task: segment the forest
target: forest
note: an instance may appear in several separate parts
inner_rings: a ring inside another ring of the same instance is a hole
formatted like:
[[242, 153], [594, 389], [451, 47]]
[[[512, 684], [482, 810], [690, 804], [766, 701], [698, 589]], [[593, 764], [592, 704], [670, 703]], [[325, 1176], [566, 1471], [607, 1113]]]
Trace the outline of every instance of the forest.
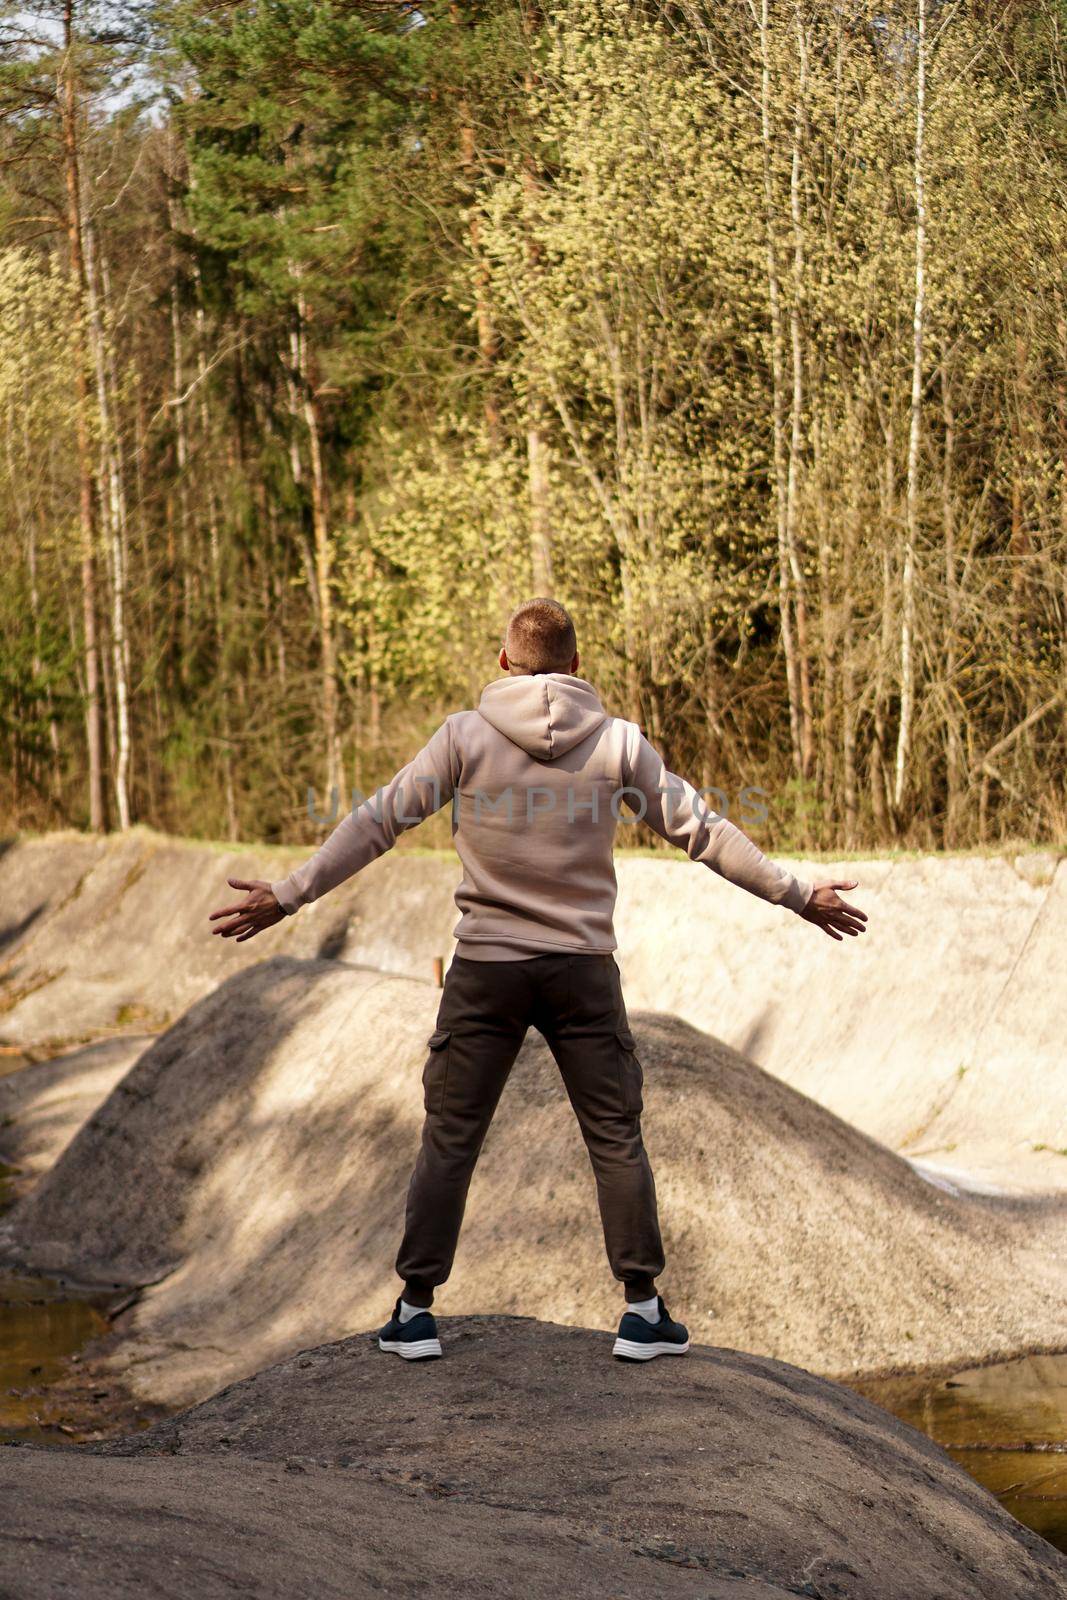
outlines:
[[1066, 0], [424, 0], [418, 5], [368, 0], [3, 0], [0, 7], [0, 804], [6, 829], [152, 827], [207, 839], [313, 839], [331, 793], [370, 792], [491, 679], [507, 611], [528, 594], [552, 594], [575, 612], [583, 666], [613, 712], [637, 720], [679, 773], [730, 794], [757, 785], [768, 797], [760, 845], [779, 850], [952, 849], [1067, 840], [1067, 209]]

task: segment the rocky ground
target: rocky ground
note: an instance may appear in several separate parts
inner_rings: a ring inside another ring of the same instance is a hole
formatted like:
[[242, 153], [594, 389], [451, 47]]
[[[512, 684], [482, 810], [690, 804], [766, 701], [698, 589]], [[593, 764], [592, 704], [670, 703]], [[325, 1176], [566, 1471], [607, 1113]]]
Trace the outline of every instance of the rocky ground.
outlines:
[[78, 1449], [0, 1448], [0, 1594], [6, 1600], [117, 1597], [476, 1595], [691, 1596], [699, 1600], [806, 1594], [820, 1600], [1067, 1600], [1067, 1561], [1013, 1519], [931, 1442], [825, 1376], [949, 1367], [1067, 1344], [1067, 1230], [1059, 989], [1048, 980], [1064, 917], [1065, 868], [1052, 860], [879, 862], [849, 870], [866, 881], [873, 936], [845, 952], [679, 861], [620, 862], [622, 962], [645, 1075], [646, 1134], [657, 1176], [670, 1267], [663, 1285], [698, 1342], [689, 1358], [629, 1368], [607, 1354], [619, 1299], [604, 1265], [589, 1165], [549, 1054], [537, 1038], [524, 1048], [475, 1175], [456, 1272], [440, 1298], [447, 1360], [412, 1368], [349, 1333], [385, 1316], [394, 1292], [391, 1265], [421, 1113], [419, 1075], [437, 1003], [432, 960], [448, 953], [454, 866], [439, 858], [395, 857], [251, 947], [212, 942], [203, 923], [228, 874], [279, 876], [294, 853], [219, 851], [138, 832], [122, 840], [30, 840], [0, 852], [0, 1073], [0, 1173], [11, 1208], [0, 1221], [0, 1262], [93, 1285], [107, 1304], [111, 1328], [54, 1387], [57, 1406], [109, 1395], [99, 1431], [195, 1404], [140, 1433]]
[[1041, 1600], [1067, 1597], [1067, 1560], [1016, 1522], [928, 1440], [846, 1389], [781, 1363], [707, 1345], [639, 1367], [611, 1360], [609, 1334], [494, 1315], [442, 1320], [445, 1360], [415, 1365], [381, 1354], [367, 1334], [305, 1351], [134, 1437], [79, 1452], [0, 1448], [0, 1590], [7, 1600], [113, 1600], [117, 1596], [207, 1600], [239, 1592], [287, 1600], [309, 1594], [355, 1600], [388, 1594], [641, 1600], [650, 1595], [715, 1600], [798, 1595], [824, 1600]]

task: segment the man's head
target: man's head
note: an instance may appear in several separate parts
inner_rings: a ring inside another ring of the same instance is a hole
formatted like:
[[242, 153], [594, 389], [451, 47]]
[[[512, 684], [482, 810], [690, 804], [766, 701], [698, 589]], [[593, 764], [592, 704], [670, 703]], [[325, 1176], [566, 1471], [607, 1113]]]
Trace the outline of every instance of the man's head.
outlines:
[[534, 598], [524, 602], [516, 608], [509, 619], [499, 661], [502, 670], [513, 675], [530, 675], [550, 673], [577, 673], [579, 664], [574, 623], [565, 608], [556, 601], [546, 598]]

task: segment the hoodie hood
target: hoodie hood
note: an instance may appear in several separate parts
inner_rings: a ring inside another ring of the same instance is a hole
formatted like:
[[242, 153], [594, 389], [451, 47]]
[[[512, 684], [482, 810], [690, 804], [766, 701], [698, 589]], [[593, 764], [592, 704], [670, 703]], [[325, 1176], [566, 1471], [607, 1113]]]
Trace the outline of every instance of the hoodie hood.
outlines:
[[533, 758], [547, 762], [564, 755], [595, 731], [608, 719], [594, 688], [584, 679], [561, 673], [499, 678], [485, 688], [477, 710], [489, 724]]

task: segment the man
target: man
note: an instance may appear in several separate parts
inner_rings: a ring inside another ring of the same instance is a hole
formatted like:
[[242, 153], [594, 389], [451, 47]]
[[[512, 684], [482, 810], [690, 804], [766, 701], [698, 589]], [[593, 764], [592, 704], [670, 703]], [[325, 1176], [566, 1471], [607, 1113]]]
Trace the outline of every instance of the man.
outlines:
[[607, 716], [592, 686], [581, 678], [574, 626], [563, 606], [544, 598], [526, 601], [511, 615], [498, 661], [504, 676], [486, 687], [477, 709], [451, 715], [423, 749], [378, 795], [346, 816], [310, 860], [279, 883], [228, 881], [248, 899], [212, 914], [222, 936], [246, 940], [329, 891], [390, 848], [400, 832], [452, 801], [454, 840], [465, 874], [455, 896], [462, 916], [423, 1075], [425, 1112], [421, 1147], [409, 1188], [405, 1231], [395, 1266], [404, 1286], [390, 1321], [380, 1330], [379, 1347], [413, 1360], [442, 1354], [432, 1307], [435, 1289], [449, 1277], [473, 1168], [505, 1082], [530, 1025], [542, 1032], [557, 1063], [593, 1163], [608, 1259], [628, 1301], [612, 1353], [635, 1361], [688, 1351], [688, 1333], [669, 1316], [655, 1285], [664, 1265], [653, 1177], [641, 1137], [642, 1071], [630, 1032], [614, 952], [613, 836], [623, 805], [692, 858], [767, 901], [786, 907], [836, 939], [862, 933], [866, 915], [837, 896], [852, 881], [809, 886], [767, 859], [732, 823], [710, 811], [692, 787], [671, 773], [635, 724]]

